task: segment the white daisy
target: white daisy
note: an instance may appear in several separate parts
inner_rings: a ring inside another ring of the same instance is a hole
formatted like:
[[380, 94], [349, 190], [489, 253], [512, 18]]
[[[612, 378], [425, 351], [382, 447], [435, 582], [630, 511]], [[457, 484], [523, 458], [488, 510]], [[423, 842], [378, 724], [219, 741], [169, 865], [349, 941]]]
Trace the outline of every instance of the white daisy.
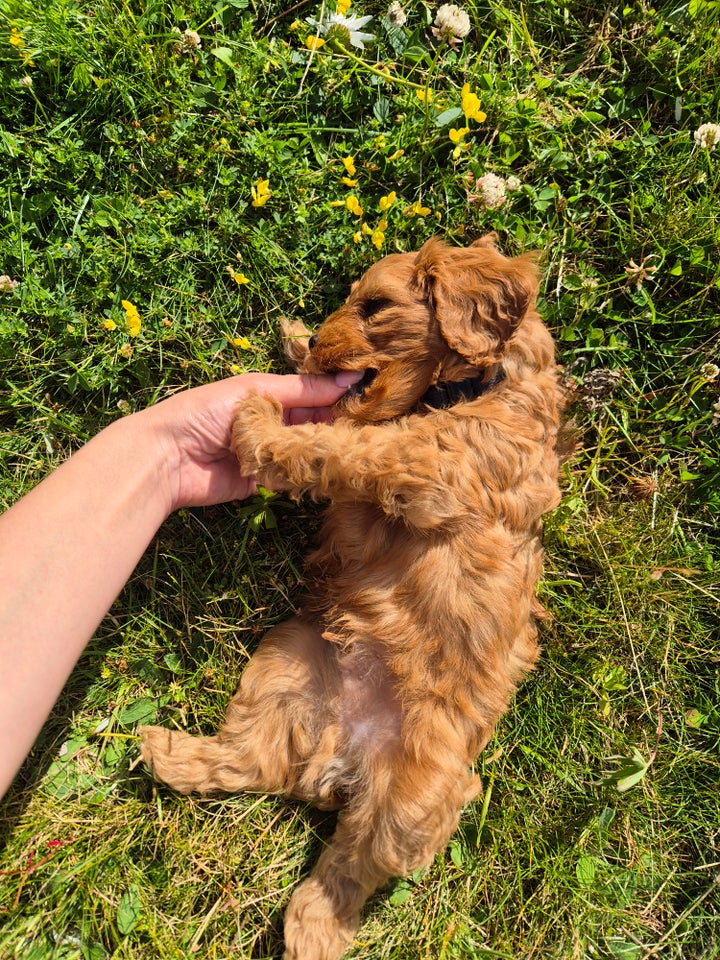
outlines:
[[330, 44], [334, 39], [342, 46], [346, 48], [351, 45], [363, 51], [366, 43], [372, 42], [375, 38], [373, 34], [362, 32], [363, 28], [372, 20], [372, 16], [356, 17], [333, 13], [321, 22], [308, 17], [307, 22]]

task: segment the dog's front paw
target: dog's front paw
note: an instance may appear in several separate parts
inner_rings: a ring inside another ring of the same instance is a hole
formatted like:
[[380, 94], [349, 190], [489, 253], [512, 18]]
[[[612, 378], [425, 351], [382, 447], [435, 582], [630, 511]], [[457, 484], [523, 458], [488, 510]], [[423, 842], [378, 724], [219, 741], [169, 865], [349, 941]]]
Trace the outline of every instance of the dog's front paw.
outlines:
[[282, 426], [283, 414], [283, 407], [275, 398], [251, 394], [242, 401], [237, 410], [232, 430], [232, 448], [238, 459], [242, 472], [247, 475], [254, 475], [263, 464], [261, 449], [276, 428]]
[[280, 322], [281, 336], [283, 351], [288, 362], [296, 371], [302, 372], [309, 353], [309, 340], [312, 334], [306, 327], [302, 321], [282, 318]]

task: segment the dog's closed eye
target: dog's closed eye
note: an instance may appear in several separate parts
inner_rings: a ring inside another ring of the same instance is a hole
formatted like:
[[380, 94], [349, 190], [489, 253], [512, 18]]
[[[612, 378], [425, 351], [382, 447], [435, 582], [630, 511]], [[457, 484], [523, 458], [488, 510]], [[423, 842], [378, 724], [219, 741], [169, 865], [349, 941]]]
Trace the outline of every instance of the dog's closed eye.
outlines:
[[360, 303], [359, 308], [362, 319], [367, 320], [382, 310], [392, 306], [392, 301], [386, 298], [378, 297], [365, 300]]

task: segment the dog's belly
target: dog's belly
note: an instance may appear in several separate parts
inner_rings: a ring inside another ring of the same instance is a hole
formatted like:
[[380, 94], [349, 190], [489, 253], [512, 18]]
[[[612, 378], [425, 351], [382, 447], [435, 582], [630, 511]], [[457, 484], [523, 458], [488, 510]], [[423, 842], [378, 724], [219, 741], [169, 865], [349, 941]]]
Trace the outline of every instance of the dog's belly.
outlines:
[[378, 657], [369, 652], [356, 649], [340, 657], [341, 682], [341, 722], [350, 753], [361, 752], [383, 752], [391, 748], [399, 742], [401, 730], [401, 708], [390, 677], [384, 664]]

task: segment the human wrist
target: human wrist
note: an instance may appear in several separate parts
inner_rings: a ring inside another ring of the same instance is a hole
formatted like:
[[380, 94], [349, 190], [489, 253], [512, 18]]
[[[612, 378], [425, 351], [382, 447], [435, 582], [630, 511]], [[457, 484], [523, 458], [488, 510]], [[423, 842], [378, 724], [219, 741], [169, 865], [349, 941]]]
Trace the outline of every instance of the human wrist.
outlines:
[[176, 509], [175, 499], [176, 479], [179, 469], [180, 454], [170, 431], [162, 418], [153, 415], [156, 408], [152, 407], [115, 421], [104, 431], [116, 446], [119, 452], [124, 451], [140, 481], [148, 509], [162, 522]]

